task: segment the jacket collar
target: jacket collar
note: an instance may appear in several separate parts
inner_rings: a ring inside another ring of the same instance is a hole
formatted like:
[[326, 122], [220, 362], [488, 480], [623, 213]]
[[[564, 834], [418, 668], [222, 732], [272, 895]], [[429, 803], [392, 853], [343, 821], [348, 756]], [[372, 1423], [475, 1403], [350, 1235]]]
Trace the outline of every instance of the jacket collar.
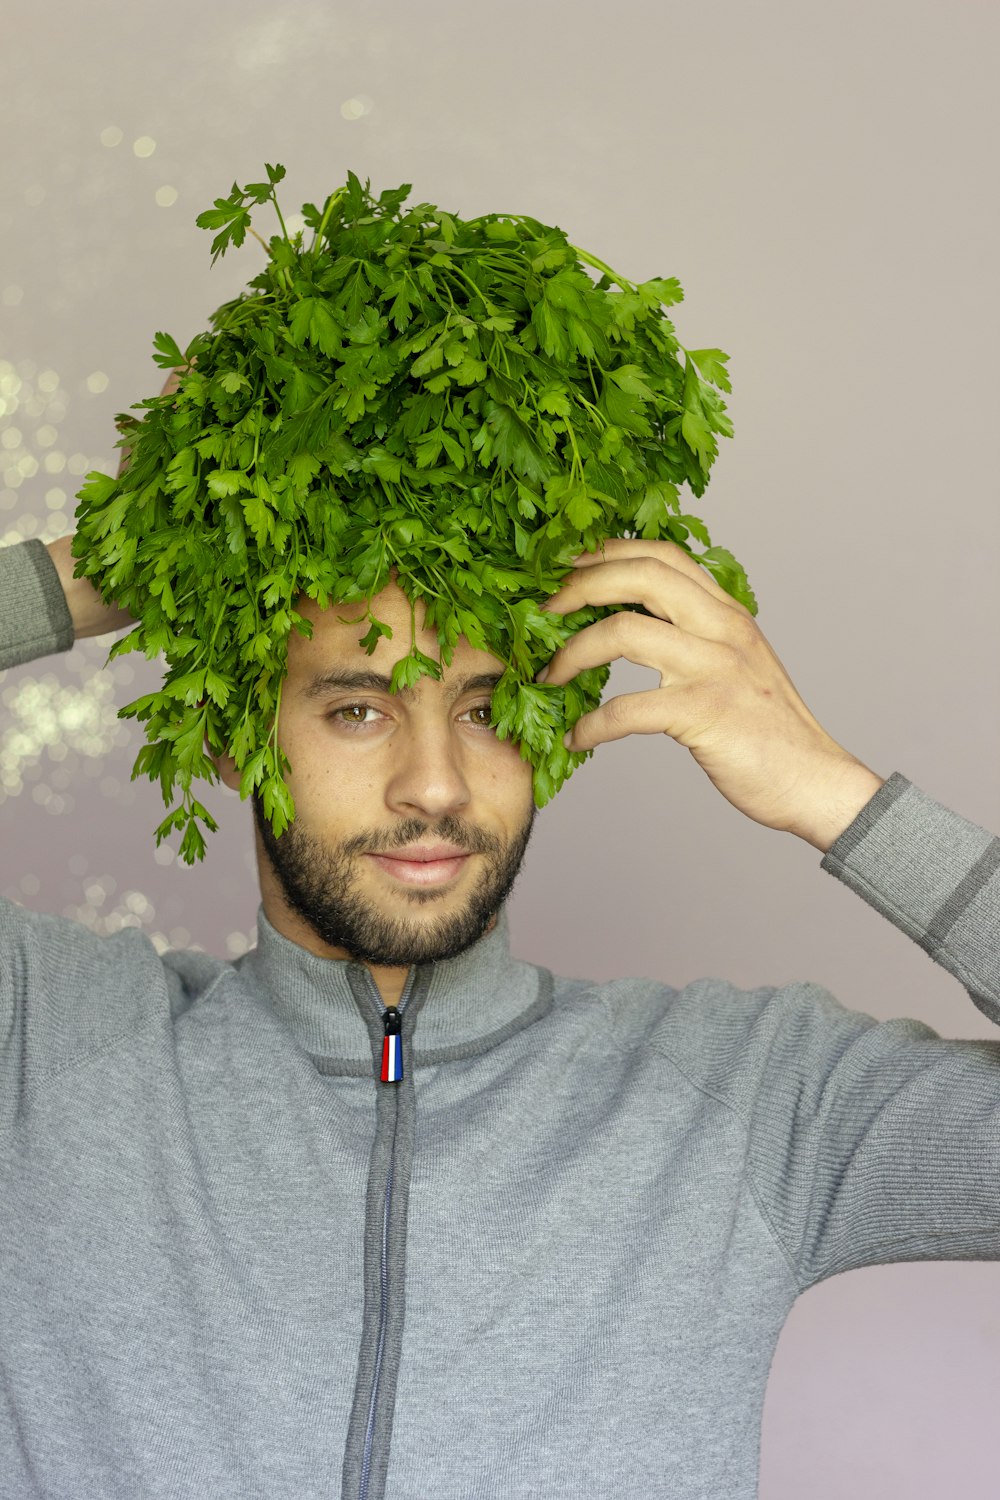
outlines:
[[[507, 908], [501, 907], [494, 928], [456, 958], [412, 966], [399, 1004], [403, 1031], [412, 1040], [414, 1064], [435, 1063], [484, 1051], [544, 1014], [552, 1004], [552, 976], [546, 971], [510, 956]], [[368, 967], [352, 960], [321, 958], [281, 934], [268, 920], [261, 902], [257, 914], [257, 946], [234, 964], [244, 983], [291, 1029], [299, 1043], [328, 1072], [366, 1073], [371, 1066], [373, 1044], [381, 1045], [385, 1008]]]

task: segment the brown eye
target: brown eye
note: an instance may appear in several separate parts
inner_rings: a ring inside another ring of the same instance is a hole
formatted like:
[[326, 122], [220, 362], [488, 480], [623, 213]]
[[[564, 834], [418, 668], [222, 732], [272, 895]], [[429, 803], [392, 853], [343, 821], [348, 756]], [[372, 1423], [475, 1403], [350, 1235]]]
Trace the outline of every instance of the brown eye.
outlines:
[[357, 713], [364, 714], [375, 711], [372, 705], [365, 703], [354, 703], [345, 705], [334, 710], [326, 716], [329, 721], [350, 728], [363, 728], [368, 726], [363, 718], [353, 717], [343, 717]]

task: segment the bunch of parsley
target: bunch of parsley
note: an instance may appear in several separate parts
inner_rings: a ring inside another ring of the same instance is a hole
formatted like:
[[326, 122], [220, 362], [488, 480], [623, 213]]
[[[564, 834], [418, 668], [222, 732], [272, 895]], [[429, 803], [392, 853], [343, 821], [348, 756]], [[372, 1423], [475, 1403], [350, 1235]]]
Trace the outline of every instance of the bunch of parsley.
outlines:
[[[721, 435], [733, 434], [719, 390], [731, 391], [722, 350], [685, 350], [663, 310], [684, 296], [675, 278], [632, 284], [545, 224], [526, 216], [490, 213], [468, 221], [423, 202], [402, 214], [410, 183], [373, 199], [354, 173], [318, 208], [303, 205], [304, 230], [289, 236], [275, 190], [285, 168], [266, 165], [267, 181], [238, 187], [195, 220], [215, 234], [212, 262], [252, 233], [268, 250], [266, 267], [183, 350], [164, 332], [154, 336], [155, 362], [181, 371], [178, 392], [140, 402], [115, 420], [131, 459], [117, 478], [91, 471], [77, 496], [74, 570], [141, 623], [112, 646], [107, 660], [137, 649], [168, 662], [163, 687], [118, 711], [146, 722], [147, 740], [131, 773], [159, 780], [167, 808], [179, 783], [182, 801], [155, 830], [157, 842], [182, 827], [181, 857], [190, 865], [206, 851], [197, 819], [213, 832], [218, 825], [191, 792], [194, 778], [218, 779], [204, 746], [235, 757], [242, 799], [257, 794], [276, 837], [295, 817], [277, 730], [290, 630], [311, 639], [312, 627], [293, 607], [303, 593], [322, 607], [372, 599], [396, 574], [413, 610], [419, 597], [440, 642], [440, 662], [412, 646], [391, 673], [393, 693], [427, 675], [439, 680], [460, 635], [507, 664], [493, 695], [492, 725], [532, 763], [535, 806], [543, 807], [587, 754], [566, 751], [563, 733], [599, 701], [610, 667], [586, 670], [563, 687], [534, 684], [537, 670], [575, 630], [622, 607], [582, 609], [562, 618], [539, 609], [570, 571], [571, 559], [614, 535], [670, 539], [690, 552], [689, 535], [709, 549], [696, 558], [734, 598], [758, 612], [743, 569], [692, 514], [681, 513], [680, 485], [703, 494]], [[266, 243], [250, 226], [251, 208], [272, 201], [281, 230]], [[367, 654], [389, 630], [368, 603]], [[603, 273], [595, 284], [580, 262]]]

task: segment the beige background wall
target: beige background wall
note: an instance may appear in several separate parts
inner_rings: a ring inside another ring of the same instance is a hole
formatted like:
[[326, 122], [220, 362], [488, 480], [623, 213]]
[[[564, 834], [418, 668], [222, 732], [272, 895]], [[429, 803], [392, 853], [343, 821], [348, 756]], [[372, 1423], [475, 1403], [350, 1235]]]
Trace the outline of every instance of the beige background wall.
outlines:
[[[151, 337], [163, 328], [184, 344], [258, 269], [256, 243], [210, 267], [210, 239], [192, 221], [217, 196], [282, 161], [285, 212], [321, 198], [353, 171], [466, 216], [500, 209], [535, 214], [633, 279], [676, 274], [688, 294], [675, 319], [682, 342], [730, 352], [735, 432], [696, 511], [745, 565], [760, 602], [759, 622], [815, 715], [833, 736], [885, 778], [896, 769], [964, 816], [1000, 832], [997, 421], [998, 296], [997, 93], [1000, 8], [981, 0], [892, 3], [577, 3], [257, 0], [6, 1], [1, 83], [5, 147], [0, 164], [0, 544], [70, 532], [82, 473], [115, 465], [113, 415], [160, 389]], [[515, 952], [567, 974], [656, 976], [676, 986], [710, 973], [746, 987], [808, 977], [876, 1017], [915, 1016], [949, 1037], [998, 1037], [951, 976], [820, 868], [813, 848], [750, 822], [723, 800], [684, 749], [667, 739], [635, 738], [601, 748], [542, 814], [510, 909]], [[235, 956], [253, 942], [257, 901], [249, 807], [220, 786], [198, 792], [222, 827], [193, 871], [151, 837], [164, 812], [157, 786], [128, 780], [143, 732], [115, 710], [161, 681], [158, 666], [131, 655], [102, 670], [112, 636], [0, 675], [0, 893], [108, 933], [124, 923], [145, 927], [155, 943]], [[1000, 1270], [993, 1263], [881, 1267], [838, 1277], [801, 1297], [782, 1335], [767, 1394], [761, 1483], [762, 1500], [993, 1493], [1000, 1352]], [[649, 670], [618, 662], [605, 695], [656, 683]]]

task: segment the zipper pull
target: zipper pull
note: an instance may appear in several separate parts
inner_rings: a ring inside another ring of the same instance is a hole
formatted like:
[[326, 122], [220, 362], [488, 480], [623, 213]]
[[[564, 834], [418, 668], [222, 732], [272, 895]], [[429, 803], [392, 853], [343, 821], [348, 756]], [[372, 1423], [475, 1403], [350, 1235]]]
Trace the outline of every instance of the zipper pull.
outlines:
[[384, 1018], [385, 1036], [384, 1034], [380, 1082], [400, 1082], [403, 1076], [401, 1023], [397, 1007], [387, 1007]]

